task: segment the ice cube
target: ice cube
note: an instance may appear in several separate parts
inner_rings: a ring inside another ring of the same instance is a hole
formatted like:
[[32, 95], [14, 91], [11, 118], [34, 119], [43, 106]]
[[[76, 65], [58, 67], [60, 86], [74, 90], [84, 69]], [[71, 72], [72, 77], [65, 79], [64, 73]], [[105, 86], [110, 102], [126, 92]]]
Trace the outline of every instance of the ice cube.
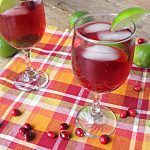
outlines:
[[99, 32], [98, 35], [99, 40], [110, 41], [117, 41], [122, 40], [129, 37], [131, 34], [131, 32], [127, 30], [122, 31], [124, 30], [120, 31], [114, 32]]
[[84, 54], [82, 54], [84, 58], [93, 60], [102, 61], [110, 61], [117, 60], [119, 58], [119, 54], [117, 50], [111, 47], [99, 45], [94, 45], [96, 46], [91, 46], [86, 49], [83, 53]]
[[89, 25], [84, 28], [84, 31], [87, 33], [92, 33], [101, 31], [105, 31], [110, 29], [110, 24], [104, 23], [95, 23], [90, 25]]

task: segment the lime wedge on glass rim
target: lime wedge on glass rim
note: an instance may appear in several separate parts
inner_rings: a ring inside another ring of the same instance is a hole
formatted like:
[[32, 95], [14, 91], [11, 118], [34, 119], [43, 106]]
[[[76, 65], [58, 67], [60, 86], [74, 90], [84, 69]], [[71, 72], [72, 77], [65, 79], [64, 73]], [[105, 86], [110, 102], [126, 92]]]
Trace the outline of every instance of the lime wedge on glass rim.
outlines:
[[133, 8], [129, 8], [124, 10], [117, 15], [114, 19], [111, 26], [111, 30], [114, 31], [121, 29], [121, 28], [130, 26], [133, 22], [136, 23], [141, 20], [147, 15], [150, 14], [150, 10], [145, 9], [141, 7], [131, 7]]

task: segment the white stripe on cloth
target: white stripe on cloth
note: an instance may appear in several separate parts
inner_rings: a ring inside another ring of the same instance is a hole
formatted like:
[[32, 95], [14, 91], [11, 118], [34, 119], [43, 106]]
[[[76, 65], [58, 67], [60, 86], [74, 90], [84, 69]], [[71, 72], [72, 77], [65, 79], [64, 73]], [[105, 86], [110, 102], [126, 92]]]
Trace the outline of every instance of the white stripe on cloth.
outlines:
[[[128, 107], [118, 105], [102, 102], [100, 102], [100, 104], [105, 106], [118, 109], [123, 110], [128, 110]], [[40, 89], [40, 91], [46, 93], [46, 92], [50, 94], [56, 94], [62, 96], [64, 96], [64, 93], [59, 91], [48, 89], [42, 88], [44, 89]], [[150, 109], [149, 111], [143, 110], [137, 110], [138, 114], [145, 114], [150, 115]], [[70, 98], [78, 100], [78, 97], [80, 96], [77, 96], [65, 93], [65, 96]], [[0, 77], [0, 80], [4, 80], [6, 82], [13, 84], [13, 81], [3, 77]], [[93, 101], [90, 99], [86, 98], [82, 98], [83, 101], [88, 103], [92, 103]], [[1, 96], [7, 98], [5, 94], [5, 96], [3, 95], [1, 95], [3, 93], [0, 93], [0, 97]], [[11, 100], [15, 100], [13, 98], [13, 96]]]
[[[55, 31], [55, 34], [62, 35], [64, 32], [57, 30], [57, 28], [55, 28], [55, 30], [48, 27], [45, 29], [46, 34], [47, 33], [53, 34], [53, 31]], [[68, 30], [65, 35], [68, 36], [70, 35], [69, 29], [66, 30]]]
[[5, 146], [0, 145], [0, 150], [13, 150]]
[[1, 132], [0, 137], [1, 138], [2, 138], [9, 141], [22, 145], [23, 145], [30, 148], [35, 149], [36, 148], [44, 150], [46, 150], [48, 149], [41, 146], [38, 146], [35, 144], [21, 140], [16, 138], [9, 135], [3, 134]]
[[[143, 95], [144, 95], [144, 91], [141, 91], [139, 95], [138, 104], [137, 105], [137, 109], [139, 109], [138, 113], [139, 111], [139, 113], [135, 119], [133, 125], [133, 131], [131, 137], [132, 141], [131, 139], [129, 150], [131, 150], [135, 149], [136, 138], [139, 128], [140, 118], [139, 117], [141, 113], [140, 108], [141, 110]], [[147, 71], [146, 69], [143, 73], [143, 74], [141, 78], [142, 78], [141, 87], [144, 88], [145, 87], [147, 72]]]
[[[81, 98], [84, 90], [82, 87], [77, 97], [75, 98], [79, 100], [74, 102], [76, 103], [72, 104], [73, 106], [71, 110], [69, 111], [71, 112], [68, 111], [69, 114], [68, 115], [67, 113], [68, 117], [66, 121], [67, 124], [68, 122], [68, 125], [71, 119], [75, 113], [76, 109], [78, 105], [77, 105]], [[54, 150], [56, 149], [57, 150], [59, 145], [61, 141], [60, 137], [58, 137], [58, 139], [56, 141], [54, 146], [53, 147]], [[68, 94], [64, 93], [63, 92], [63, 96], [66, 96]], [[60, 63], [60, 67], [62, 67], [63, 63], [62, 64], [62, 66]], [[73, 33], [72, 31], [69, 36]], [[65, 62], [65, 58], [64, 61], [63, 62]], [[67, 55], [66, 56], [67, 58]]]
[[[58, 42], [52, 50], [52, 52], [56, 50], [56, 49], [59, 45], [65, 36], [68, 31], [68, 29], [66, 29], [61, 38], [60, 38]], [[40, 65], [39, 70], [42, 70], [43, 66], [44, 68], [45, 62], [46, 64], [49, 60], [51, 55], [47, 55], [47, 56], [41, 64], [41, 67]]]
[[33, 50], [36, 51], [43, 52], [47, 54], [48, 52], [48, 54], [51, 53], [58, 54], [66, 56], [71, 56], [71, 53], [61, 51], [57, 51], [45, 50], [40, 48], [34, 47]]
[[[7, 109], [3, 115], [2, 118], [2, 120], [4, 120], [8, 114], [9, 114], [11, 110], [14, 106], [20, 99], [25, 93], [24, 91], [20, 91], [20, 93], [16, 98], [16, 100], [12, 102], [12, 103]], [[54, 51], [59, 45], [65, 36], [68, 30], [67, 28], [66, 30], [61, 37], [56, 45], [52, 51]], [[43, 63], [46, 63], [49, 59], [51, 55], [48, 55], [41, 64], [42, 65], [38, 68], [41, 70], [44, 66], [45, 64]], [[13, 59], [12, 59], [7, 67], [8, 67], [15, 58]], [[53, 30], [54, 33], [57, 31]], [[13, 82], [14, 83], [12, 80], [11, 83]], [[8, 79], [7, 80], [8, 82]], [[17, 132], [16, 133], [17, 135]], [[15, 135], [14, 136], [15, 138]]]

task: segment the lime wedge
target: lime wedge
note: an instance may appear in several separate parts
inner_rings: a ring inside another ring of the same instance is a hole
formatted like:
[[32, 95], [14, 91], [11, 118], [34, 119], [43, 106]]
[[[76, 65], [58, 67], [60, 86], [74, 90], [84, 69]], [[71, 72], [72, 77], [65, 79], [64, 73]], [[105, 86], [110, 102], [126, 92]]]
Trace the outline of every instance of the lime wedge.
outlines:
[[88, 12], [86, 11], [76, 11], [75, 13], [71, 14], [70, 21], [70, 28], [72, 29], [73, 28], [75, 23], [77, 20], [78, 19], [84, 15], [88, 14]]
[[6, 0], [8, 1], [4, 0], [0, 0], [0, 13], [1, 13], [15, 6], [15, 5], [20, 3], [20, 0]]
[[141, 20], [147, 15], [150, 13], [150, 10], [147, 10], [143, 8], [139, 7], [131, 7], [133, 8], [129, 8], [124, 10], [117, 15], [114, 19], [111, 26], [111, 30], [114, 31], [118, 30], [124, 27], [130, 26], [133, 22], [136, 23]]
[[126, 49], [126, 46], [121, 43], [108, 43], [110, 44], [105, 44], [105, 45], [110, 47], [122, 49], [122, 50]]

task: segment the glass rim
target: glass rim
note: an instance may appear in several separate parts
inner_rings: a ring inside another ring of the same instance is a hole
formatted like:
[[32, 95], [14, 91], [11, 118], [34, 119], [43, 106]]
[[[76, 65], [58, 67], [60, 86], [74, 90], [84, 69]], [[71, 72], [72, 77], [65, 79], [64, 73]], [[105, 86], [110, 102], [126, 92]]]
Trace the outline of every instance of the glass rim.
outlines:
[[77, 23], [83, 19], [87, 17], [94, 16], [94, 15], [97, 16], [102, 14], [115, 16], [118, 14], [112, 13], [90, 13], [92, 14], [87, 14], [77, 19], [74, 25], [74, 30], [77, 35], [83, 39], [89, 42], [96, 44], [115, 44], [125, 42], [133, 38], [134, 35], [136, 30], [136, 26], [134, 22], [131, 23], [133, 24], [128, 27], [131, 27], [132, 25], [133, 30], [130, 35], [130, 36], [127, 37], [127, 38], [117, 41], [108, 41], [104, 40], [106, 41], [94, 40], [84, 36], [80, 33], [79, 33], [77, 29], [78, 29], [77, 27]]

